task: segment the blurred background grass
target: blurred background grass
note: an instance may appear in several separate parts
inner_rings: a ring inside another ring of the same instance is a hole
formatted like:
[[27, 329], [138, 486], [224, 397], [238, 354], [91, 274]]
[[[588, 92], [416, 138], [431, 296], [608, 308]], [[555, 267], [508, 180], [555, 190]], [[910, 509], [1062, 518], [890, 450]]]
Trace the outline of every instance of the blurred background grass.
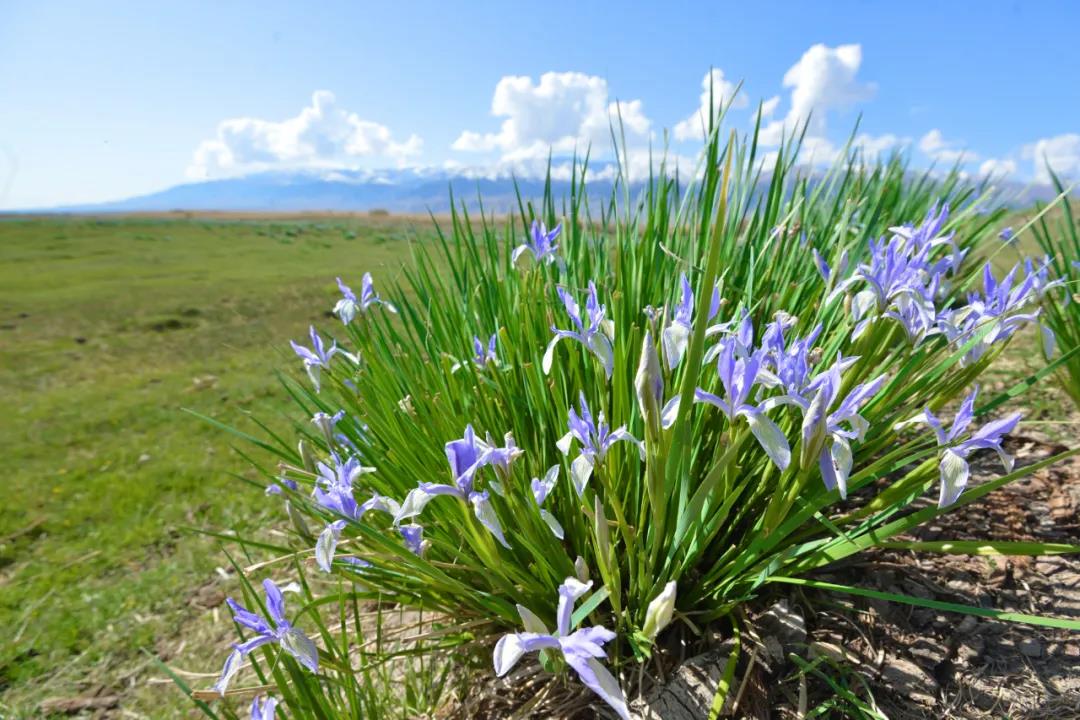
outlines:
[[[0, 454], [5, 460], [7, 492], [0, 518], [0, 680], [0, 717], [37, 717], [40, 699], [78, 695], [96, 682], [113, 692], [122, 678], [138, 676], [147, 659], [141, 651], [185, 632], [186, 621], [200, 609], [191, 600], [225, 560], [212, 541], [184, 530], [188, 527], [242, 528], [261, 522], [269, 509], [260, 496], [228, 475], [245, 471], [246, 462], [229, 452], [230, 437], [182, 411], [185, 407], [232, 424], [242, 424], [248, 410], [272, 422], [284, 403], [273, 370], [294, 367], [288, 338], [304, 339], [311, 322], [329, 327], [338, 274], [358, 286], [362, 271], [391, 275], [407, 255], [407, 244], [431, 223], [378, 217], [370, 219], [261, 221], [214, 219], [9, 219], [0, 221], [0, 384], [5, 407], [0, 416]], [[167, 717], [182, 698], [172, 687], [161, 687], [143, 702], [125, 703], [136, 716]], [[215, 670], [221, 653], [217, 647], [205, 656], [203, 670]]]

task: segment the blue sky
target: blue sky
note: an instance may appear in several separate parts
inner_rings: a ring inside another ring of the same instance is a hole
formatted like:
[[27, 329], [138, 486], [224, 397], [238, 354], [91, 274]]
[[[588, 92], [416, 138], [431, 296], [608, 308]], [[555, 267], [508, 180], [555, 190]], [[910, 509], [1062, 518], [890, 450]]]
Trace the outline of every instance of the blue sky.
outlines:
[[730, 119], [736, 128], [748, 129], [758, 102], [776, 98], [766, 122], [777, 136], [813, 110], [813, 152], [825, 158], [845, 140], [860, 112], [867, 151], [908, 145], [916, 163], [949, 163], [965, 150], [969, 172], [1009, 173], [1022, 181], [1045, 177], [1035, 159], [1045, 157], [1063, 174], [1080, 177], [1080, 4], [1067, 2], [937, 2], [546, 3], [524, 7], [495, 2], [295, 3], [144, 3], [4, 2], [0, 10], [0, 208], [38, 207], [121, 198], [200, 178], [292, 167], [347, 168], [406, 166], [469, 168], [474, 172], [531, 171], [550, 145], [563, 150], [603, 139], [612, 103], [620, 101], [633, 149], [659, 143], [664, 129], [676, 129], [671, 152], [693, 157], [703, 80], [711, 67], [719, 84], [744, 82]]

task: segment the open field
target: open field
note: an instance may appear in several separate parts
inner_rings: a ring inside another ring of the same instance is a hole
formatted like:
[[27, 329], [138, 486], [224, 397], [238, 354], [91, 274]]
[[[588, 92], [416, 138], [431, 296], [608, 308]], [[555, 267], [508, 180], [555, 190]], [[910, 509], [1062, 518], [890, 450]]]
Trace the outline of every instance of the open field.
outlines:
[[[187, 527], [244, 528], [259, 522], [260, 498], [228, 475], [244, 470], [244, 461], [230, 452], [228, 436], [181, 411], [183, 407], [237, 424], [249, 410], [272, 420], [283, 402], [273, 370], [295, 365], [286, 340], [304, 338], [309, 323], [330, 323], [323, 313], [333, 305], [335, 273], [358, 281], [362, 271], [397, 266], [407, 254], [406, 243], [431, 222], [378, 219], [202, 220], [55, 218], [0, 221], [0, 387], [5, 401], [0, 446], [8, 468], [6, 508], [0, 515], [0, 625], [6, 629], [0, 647], [0, 717], [35, 717], [42, 698], [77, 696], [91, 688], [128, 693], [127, 683], [145, 681], [146, 651], [173, 639], [201, 609], [191, 599], [224, 560], [212, 541], [186, 531]], [[159, 687], [122, 704], [134, 717], [168, 717], [187, 706], [171, 687]], [[205, 657], [206, 670], [220, 661], [217, 647]]]
[[[334, 274], [356, 282], [366, 269], [388, 278], [407, 256], [407, 243], [430, 236], [430, 219], [300, 215], [258, 219], [245, 215], [179, 217], [171, 215], [150, 217], [11, 218], [0, 222], [0, 388], [8, 405], [0, 424], [0, 446], [9, 468], [7, 507], [0, 515], [0, 625], [8, 636], [0, 646], [0, 718], [38, 717], [42, 699], [119, 695], [118, 717], [181, 717], [189, 711], [185, 700], [169, 686], [147, 684], [156, 673], [146, 652], [171, 656], [181, 647], [189, 669], [216, 671], [225, 635], [208, 637], [204, 615], [219, 602], [215, 569], [225, 562], [213, 541], [189, 532], [189, 528], [254, 528], [273, 507], [229, 475], [244, 471], [246, 461], [230, 452], [230, 437], [181, 411], [185, 407], [232, 424], [242, 424], [247, 411], [272, 422], [290, 405], [278, 390], [274, 369], [299, 370], [286, 340], [303, 338], [310, 323], [333, 327], [327, 312], [337, 296]], [[1025, 400], [1035, 411], [1031, 419], [1061, 415], [1061, 396], [1046, 383]], [[991, 376], [1005, 384], [1038, 367], [1038, 358], [1017, 343], [1010, 368]], [[1010, 250], [994, 261], [1012, 262]], [[224, 616], [215, 629], [228, 633]]]

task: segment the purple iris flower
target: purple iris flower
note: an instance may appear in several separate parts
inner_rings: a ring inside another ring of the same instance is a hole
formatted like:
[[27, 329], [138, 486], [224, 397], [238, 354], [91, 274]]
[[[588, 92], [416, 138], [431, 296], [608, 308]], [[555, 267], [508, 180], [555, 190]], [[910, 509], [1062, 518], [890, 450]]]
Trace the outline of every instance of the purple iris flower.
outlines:
[[[699, 388], [695, 390], [695, 402], [708, 403], [722, 410], [733, 425], [740, 416], [746, 419], [753, 434], [770, 458], [782, 471], [790, 464], [790, 449], [787, 439], [777, 425], [765, 415], [764, 409], [747, 402], [752, 389], [759, 381], [766, 354], [762, 349], [755, 350], [747, 357], [736, 357], [736, 349], [740, 342], [737, 337], [726, 337], [720, 341], [717, 368], [725, 398], [720, 397]], [[679, 398], [674, 398], [665, 409], [665, 425], [669, 426], [674, 420]]]
[[[924, 338], [938, 318], [934, 299], [948, 287], [947, 276], [956, 272], [966, 252], [959, 249], [951, 235], [938, 235], [948, 217], [948, 207], [932, 208], [920, 226], [891, 227], [892, 236], [889, 240], [871, 241], [869, 262], [858, 265], [853, 274], [836, 285], [829, 298], [837, 297], [859, 282], [866, 287], [852, 297], [852, 312], [856, 325], [852, 334], [853, 339], [860, 337], [874, 320], [884, 315], [892, 317], [904, 325], [909, 337], [918, 342]], [[935, 258], [936, 250], [947, 246], [949, 252]], [[836, 279], [829, 273], [829, 280]]]
[[422, 555], [426, 547], [426, 541], [423, 540], [423, 527], [417, 524], [401, 525], [398, 529], [406, 548], [418, 556]]
[[895, 319], [902, 327], [908, 340], [913, 346], [917, 345], [929, 336], [941, 332], [938, 325], [939, 319], [935, 305], [931, 297], [924, 296], [900, 295], [894, 300], [890, 309], [885, 312], [884, 316]]
[[330, 348], [326, 349], [322, 340], [312, 325], [309, 330], [313, 348], [309, 349], [290, 340], [290, 343], [295, 353], [302, 359], [305, 370], [315, 387], [317, 393], [320, 388], [320, 382], [319, 373], [320, 369], [329, 369], [330, 360], [336, 354], [343, 351], [337, 348], [335, 341]]
[[845, 274], [849, 264], [849, 254], [847, 249], [843, 249], [835, 271], [830, 266], [823, 256], [822, 256], [815, 247], [812, 251], [812, 256], [819, 273], [825, 281], [827, 286], [831, 286], [835, 279]]
[[381, 305], [391, 312], [396, 314], [397, 310], [394, 305], [382, 299], [373, 289], [372, 277], [370, 273], [363, 273], [361, 293], [359, 299], [348, 286], [344, 284], [341, 278], [337, 278], [337, 283], [343, 296], [334, 307], [333, 312], [339, 316], [343, 323], [347, 325], [352, 322], [358, 312], [365, 313], [374, 305]]
[[[486, 346], [478, 336], [474, 336], [473, 341], [473, 350], [474, 354], [471, 360], [474, 366], [481, 370], [490, 364], [495, 366], [498, 362], [496, 351], [498, 333], [494, 333], [490, 337], [487, 342]], [[465, 366], [465, 362], [458, 362], [452, 368], [452, 372], [456, 372], [460, 369]]]
[[614, 325], [612, 321], [605, 318], [606, 308], [598, 302], [595, 284], [590, 280], [585, 310], [586, 314], [584, 318], [577, 302], [569, 292], [560, 287], [557, 291], [574, 326], [574, 330], [561, 330], [553, 325], [551, 329], [555, 335], [549, 343], [543, 356], [542, 367], [545, 374], [549, 374], [553, 360], [555, 347], [560, 340], [571, 339], [578, 341], [594, 354], [603, 364], [607, 378], [610, 379], [614, 364], [614, 353], [612, 343], [614, 335]]
[[504, 676], [518, 663], [525, 653], [551, 650], [560, 652], [564, 660], [577, 674], [581, 681], [611, 707], [622, 720], [631, 720], [627, 702], [617, 680], [599, 661], [607, 657], [603, 645], [615, 638], [615, 633], [603, 627], [595, 626], [572, 631], [571, 622], [574, 603], [591, 588], [592, 582], [583, 583], [569, 576], [558, 589], [557, 626], [554, 634], [550, 633], [538, 616], [523, 606], [516, 606], [526, 631], [506, 634], [496, 644], [494, 652], [494, 667], [498, 677]]
[[473, 363], [479, 367], [483, 367], [488, 364], [493, 364], [497, 363], [496, 349], [498, 333], [493, 333], [488, 340], [486, 348], [479, 338], [474, 336], [473, 342], [474, 350]]
[[999, 234], [999, 238], [1006, 243], [1010, 243], [1015, 239], [1015, 234], [1012, 227], [1004, 227]]
[[273, 581], [266, 579], [263, 583], [269, 620], [244, 608], [231, 598], [226, 599], [234, 614], [234, 622], [256, 633], [253, 638], [242, 643], [236, 644], [225, 662], [220, 678], [213, 689], [223, 695], [230, 681], [239, 669], [244, 657], [256, 648], [269, 643], [277, 643], [281, 649], [293, 656], [299, 663], [314, 673], [318, 673], [318, 652], [314, 643], [301, 631], [291, 626], [285, 616], [284, 600], [280, 590]]
[[281, 475], [277, 478], [280, 483], [272, 483], [268, 485], [265, 491], [265, 495], [282, 495], [283, 493], [282, 485], [294, 491], [298, 490], [298, 484], [293, 480], [288, 478], [284, 475]]
[[475, 516], [504, 547], [510, 547], [505, 538], [502, 528], [487, 491], [474, 490], [474, 477], [481, 467], [491, 465], [503, 474], [508, 473], [511, 463], [523, 453], [515, 444], [512, 435], [507, 433], [505, 437], [506, 446], [501, 448], [479, 439], [470, 424], [466, 429], [463, 438], [446, 443], [445, 450], [454, 480], [453, 484], [422, 482], [409, 493], [395, 517], [395, 523], [399, 525], [402, 520], [419, 515], [430, 501], [440, 495], [454, 496], [472, 506]]
[[[336, 498], [334, 502], [337, 506], [350, 512], [340, 512], [353, 522], [359, 522], [370, 511], [380, 511], [395, 517], [400, 511], [400, 506], [394, 499], [374, 493], [371, 498], [358, 506], [352, 499], [352, 489], [334, 487], [327, 493]], [[329, 523], [317, 540], [315, 548], [315, 556], [318, 567], [325, 572], [330, 573], [341, 534], [348, 522], [346, 519], [339, 519]], [[348, 497], [349, 503], [342, 501], [342, 497]]]
[[817, 459], [825, 486], [828, 490], [838, 489], [842, 498], [846, 498], [848, 478], [851, 472], [853, 459], [850, 440], [861, 441], [870, 425], [859, 413], [861, 406], [878, 392], [886, 379], [884, 375], [857, 386], [840, 402], [836, 404], [842, 383], [839, 363], [834, 365], [824, 373], [816, 384], [814, 395], [808, 404], [803, 406], [803, 420], [800, 453], [800, 465], [806, 469]]
[[275, 720], [277, 701], [274, 697], [267, 696], [264, 701], [260, 704], [260, 700], [257, 695], [253, 700], [250, 711], [251, 720]]
[[962, 493], [969, 479], [970, 471], [967, 459], [971, 452], [982, 449], [992, 450], [997, 453], [1007, 473], [1012, 471], [1015, 459], [1004, 451], [1001, 443], [1004, 436], [1012, 432], [1022, 417], [1021, 413], [1015, 412], [1005, 417], [987, 423], [964, 439], [960, 439], [974, 419], [973, 409], [978, 386], [964, 400], [949, 430], [945, 430], [941, 422], [928, 408], [910, 420], [897, 424], [897, 429], [912, 423], [925, 423], [933, 429], [938, 445], [945, 448], [940, 463], [941, 486], [938, 506], [943, 508], [955, 503]]
[[[1060, 284], [1060, 280], [1050, 281], [1046, 265], [1036, 271], [1029, 260], [1023, 281], [1016, 280], [1020, 266], [1015, 266], [999, 283], [996, 279], [988, 262], [984, 267], [982, 292], [969, 293], [967, 306], [953, 312], [941, 320], [942, 330], [950, 341], [963, 344], [971, 340], [977, 332], [988, 325], [992, 325], [991, 330], [970, 349], [963, 359], [963, 364], [969, 364], [978, 360], [993, 343], [1006, 340], [1027, 324], [1038, 321], [1040, 313], [1039, 308], [1031, 309], [1046, 291]], [[1048, 356], [1052, 353], [1055, 342], [1052, 333], [1048, 336], [1044, 330], [1044, 347]]]
[[[687, 347], [692, 330], [692, 322], [695, 304], [693, 289], [685, 273], [680, 277], [681, 295], [680, 301], [676, 307], [671, 321], [663, 331], [661, 339], [665, 357], [669, 369], [674, 369], [679, 365]], [[714, 287], [707, 321], [712, 321], [719, 312], [721, 301], [719, 287]]]
[[335, 430], [336, 426], [343, 418], [345, 414], [345, 410], [340, 410], [332, 416], [323, 412], [316, 412], [312, 418], [312, 423], [321, 430], [329, 446], [333, 444], [336, 434]]
[[536, 262], [550, 264], [561, 260], [557, 252], [559, 247], [555, 242], [561, 232], [561, 223], [549, 232], [543, 222], [533, 220], [530, 229], [530, 233], [526, 243], [521, 244], [514, 249], [511, 256], [511, 262], [516, 263], [521, 256], [527, 252], [532, 254]]
[[[322, 433], [327, 443], [327, 447], [332, 450], [335, 444], [353, 452], [358, 452], [356, 445], [344, 434], [336, 431], [336, 427], [345, 416], [345, 410], [340, 410], [332, 416], [326, 413], [318, 412], [313, 415], [312, 422]], [[368, 427], [364, 426], [362, 430], [366, 431]]]
[[571, 475], [576, 490], [579, 496], [583, 493], [595, 466], [603, 462], [608, 452], [615, 443], [621, 441], [631, 442], [638, 447], [640, 459], [646, 459], [644, 444], [632, 436], [624, 426], [612, 430], [606, 421], [602, 411], [594, 421], [583, 392], [579, 399], [580, 415], [570, 408], [568, 415], [568, 423], [569, 431], [557, 441], [557, 446], [564, 455], [568, 455], [575, 439], [581, 445], [580, 453], [571, 464]]
[[[782, 388], [786, 394], [805, 399], [805, 394], [817, 378], [811, 376], [811, 370], [816, 361], [812, 355], [813, 347], [823, 328], [820, 324], [813, 329], [809, 335], [794, 340], [789, 343], [784, 334], [794, 326], [795, 319], [786, 313], [779, 312], [773, 322], [767, 325], [763, 334], [761, 347], [765, 354], [765, 360], [758, 374], [758, 380], [762, 385], [772, 388]], [[855, 361], [853, 357], [846, 362], [849, 364]]]
[[358, 507], [353, 497], [353, 482], [362, 475], [374, 472], [374, 468], [362, 466], [357, 458], [351, 457], [342, 462], [336, 455], [332, 455], [333, 468], [321, 461], [317, 465], [317, 474], [313, 496], [320, 505], [348, 518], [357, 518]]
[[541, 517], [551, 530], [554, 535], [560, 540], [564, 538], [564, 530], [556, 518], [547, 510], [543, 506], [547, 498], [556, 485], [560, 471], [560, 465], [555, 465], [548, 469], [543, 478], [531, 478], [531, 489]]

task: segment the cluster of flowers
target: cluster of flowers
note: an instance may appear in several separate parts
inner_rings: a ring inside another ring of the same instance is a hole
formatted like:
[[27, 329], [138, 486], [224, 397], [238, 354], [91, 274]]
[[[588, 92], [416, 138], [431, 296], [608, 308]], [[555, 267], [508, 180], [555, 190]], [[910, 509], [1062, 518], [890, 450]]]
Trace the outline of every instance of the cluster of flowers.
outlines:
[[[820, 324], [804, 337], [789, 337], [797, 319], [780, 312], [764, 329], [756, 343], [753, 322], [745, 310], [726, 323], [712, 324], [722, 305], [718, 288], [713, 288], [706, 319], [709, 346], [704, 359], [716, 367], [716, 378], [694, 391], [694, 401], [720, 409], [733, 429], [742, 421], [772, 462], [783, 472], [793, 463], [790, 441], [769, 414], [785, 406], [801, 414], [799, 469], [819, 467], [825, 487], [845, 498], [853, 461], [852, 441], [862, 441], [870, 425], [860, 413], [888, 380], [884, 374], [845, 391], [844, 374], [859, 358], [839, 355], [827, 366], [814, 344], [822, 331]], [[849, 263], [845, 252], [834, 270], [815, 249], [813, 257], [833, 299], [862, 286], [850, 299], [855, 342], [883, 317], [898, 321], [913, 345], [940, 334], [952, 342], [967, 342], [989, 323], [994, 323], [966, 359], [971, 362], [1039, 315], [1031, 306], [1056, 282], [1027, 262], [1023, 281], [1016, 282], [1017, 268], [999, 283], [987, 267], [981, 292], [972, 292], [963, 308], [941, 308], [965, 255], [950, 234], [941, 235], [949, 210], [932, 210], [920, 226], [891, 227], [891, 239], [871, 242], [869, 259], [844, 278]], [[501, 495], [512, 465], [524, 453], [507, 433], [502, 448], [488, 435], [481, 440], [471, 426], [444, 446], [452, 482], [421, 482], [400, 502], [375, 493], [359, 504], [354, 497], [358, 478], [375, 470], [361, 465], [351, 440], [334, 430], [343, 413], [314, 417], [333, 451], [328, 463], [319, 463], [312, 494], [317, 503], [337, 516], [319, 536], [314, 553], [320, 569], [330, 572], [343, 528], [373, 512], [385, 513], [407, 549], [419, 555], [427, 549], [422, 526], [413, 522], [436, 496], [451, 496], [464, 503], [499, 544], [511, 548], [489, 493]], [[495, 647], [495, 670], [501, 677], [528, 651], [557, 651], [580, 678], [623, 718], [629, 717], [625, 698], [612, 674], [600, 662], [614, 633], [604, 627], [571, 628], [572, 605], [592, 587], [586, 571], [558, 587], [557, 629], [552, 634], [529, 608], [518, 607], [525, 631], [504, 636]], [[919, 422], [930, 425], [941, 448], [941, 507], [956, 502], [968, 480], [968, 455], [976, 449], [994, 449], [1010, 471], [1013, 460], [1002, 450], [1001, 439], [1017, 425], [1019, 413], [990, 423], [968, 436], [976, 394], [968, 395], [948, 432], [929, 409], [897, 427]], [[593, 282], [589, 283], [583, 308], [569, 289], [556, 289], [571, 329], [554, 326], [541, 365], [550, 374], [558, 345], [564, 340], [578, 343], [599, 362], [607, 378], [613, 374], [615, 328]], [[612, 429], [601, 412], [593, 415], [582, 392], [577, 409], [569, 410], [568, 431], [556, 444], [567, 457], [576, 443], [579, 451], [570, 464], [571, 487], [579, 497], [616, 442], [630, 442], [645, 460], [646, 447], [623, 426]], [[314, 644], [286, 622], [277, 587], [265, 581], [270, 623], [231, 602], [238, 623], [258, 633], [255, 639], [236, 646], [217, 685], [222, 692], [247, 651], [273, 641], [314, 672], [318, 666]], [[679, 416], [679, 397], [665, 398], [665, 377], [650, 329], [646, 333], [636, 386], [644, 419], [659, 429], [670, 428]], [[679, 298], [659, 333], [668, 376], [679, 367], [692, 335], [696, 301], [690, 280], [682, 275]], [[566, 267], [555, 243], [561, 228], [550, 231], [534, 221], [529, 242], [513, 250], [513, 261], [530, 252], [537, 263]], [[334, 310], [345, 324], [377, 304], [397, 312], [374, 292], [370, 275], [365, 274], [359, 300], [339, 279], [343, 297]], [[328, 369], [334, 354], [347, 355], [333, 343], [328, 351], [313, 328], [311, 350], [292, 343], [318, 392], [320, 370]], [[558, 464], [530, 483], [537, 510], [556, 538], [563, 538], [562, 524], [543, 505], [558, 483]], [[653, 636], [671, 619], [676, 589], [673, 582], [650, 605], [645, 627]], [[472, 364], [479, 370], [498, 364], [495, 333], [486, 343], [475, 337]], [[360, 568], [369, 562], [359, 557], [338, 558]], [[487, 466], [495, 474], [480, 487], [480, 473]], [[273, 715], [273, 700], [252, 710]], [[298, 483], [282, 478], [293, 491]]]
[[[1018, 281], [1019, 264], [998, 283], [988, 262], [984, 267], [982, 290], [968, 293], [966, 305], [956, 308], [942, 306], [967, 251], [959, 249], [952, 233], [940, 234], [948, 218], [948, 206], [931, 209], [919, 227], [908, 225], [890, 228], [891, 238], [870, 242], [870, 260], [858, 265], [850, 275], [843, 279], [849, 263], [846, 250], [841, 256], [834, 270], [815, 248], [813, 256], [821, 276], [832, 288], [829, 299], [843, 296], [855, 286], [865, 286], [851, 297], [851, 310], [855, 326], [851, 339], [859, 339], [878, 318], [891, 318], [898, 322], [912, 345], [918, 345], [930, 336], [941, 334], [958, 346], [974, 341], [962, 360], [966, 364], [977, 362], [994, 343], [1007, 339], [1026, 324], [1038, 321], [1039, 311], [1036, 307], [1047, 291], [1061, 284], [1061, 280], [1049, 280], [1049, 258], [1037, 268], [1029, 257], [1023, 265], [1024, 278]], [[1052, 330], [1041, 324], [1047, 357], [1053, 354], [1055, 344]]]

